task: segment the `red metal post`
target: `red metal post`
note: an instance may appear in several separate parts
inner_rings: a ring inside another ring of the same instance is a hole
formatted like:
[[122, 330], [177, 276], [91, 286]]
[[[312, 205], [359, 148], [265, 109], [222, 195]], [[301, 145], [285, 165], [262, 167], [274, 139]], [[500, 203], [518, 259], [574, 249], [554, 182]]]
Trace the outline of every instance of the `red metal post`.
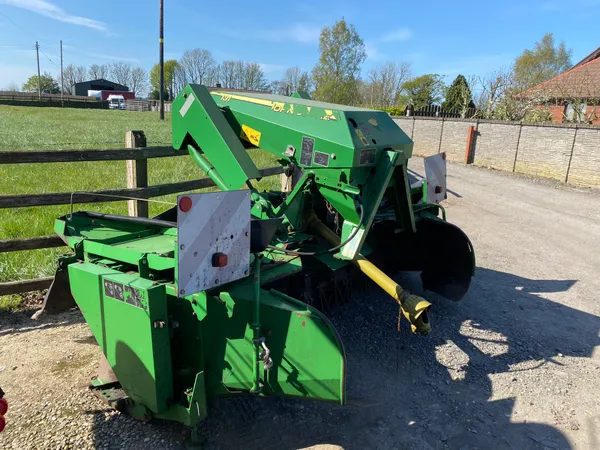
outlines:
[[470, 164], [472, 163], [472, 159], [473, 143], [476, 131], [475, 127], [473, 126], [469, 126], [467, 140], [465, 156], [465, 164]]

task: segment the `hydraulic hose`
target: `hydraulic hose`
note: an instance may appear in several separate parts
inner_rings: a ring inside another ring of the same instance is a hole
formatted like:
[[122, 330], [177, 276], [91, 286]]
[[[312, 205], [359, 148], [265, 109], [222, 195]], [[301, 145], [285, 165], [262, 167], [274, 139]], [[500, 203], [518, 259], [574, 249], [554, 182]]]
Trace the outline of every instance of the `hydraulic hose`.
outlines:
[[285, 249], [270, 245], [267, 248], [285, 253], [292, 256], [315, 256], [334, 252], [338, 250], [350, 242], [357, 234], [363, 224], [364, 220], [364, 210], [363, 206], [358, 198], [356, 200], [359, 206], [359, 220], [357, 225], [354, 230], [346, 240], [333, 247], [329, 249], [316, 252], [301, 252], [290, 250]]

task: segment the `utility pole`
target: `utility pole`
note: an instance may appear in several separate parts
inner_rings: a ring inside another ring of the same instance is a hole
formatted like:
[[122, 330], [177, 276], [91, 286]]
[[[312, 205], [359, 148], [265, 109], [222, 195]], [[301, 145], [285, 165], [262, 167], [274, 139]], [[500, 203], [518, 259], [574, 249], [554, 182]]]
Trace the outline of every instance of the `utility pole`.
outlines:
[[160, 0], [160, 6], [159, 13], [160, 17], [159, 34], [159, 54], [160, 76], [160, 82], [159, 95], [160, 107], [159, 105], [160, 113], [160, 120], [164, 120], [164, 0]]
[[35, 48], [36, 48], [37, 62], [38, 82], [37, 84], [38, 88], [38, 98], [41, 99], [41, 95], [40, 72], [39, 52], [39, 45], [38, 41], [36, 41]]
[[64, 90], [63, 71], [63, 49], [62, 40], [60, 40], [60, 56], [61, 62], [60, 60], [61, 78], [61, 106], [64, 106], [64, 100], [63, 98], [64, 94]]

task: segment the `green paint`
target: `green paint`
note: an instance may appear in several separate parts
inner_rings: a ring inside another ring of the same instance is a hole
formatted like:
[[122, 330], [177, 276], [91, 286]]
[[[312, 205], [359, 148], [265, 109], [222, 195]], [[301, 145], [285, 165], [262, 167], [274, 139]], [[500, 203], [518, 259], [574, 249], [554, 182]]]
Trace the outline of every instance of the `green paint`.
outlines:
[[[178, 421], [192, 427], [208, 415], [207, 400], [241, 391], [345, 403], [345, 355], [343, 345], [331, 323], [321, 312], [299, 300], [269, 287], [269, 283], [301, 273], [305, 259], [268, 249], [256, 260], [252, 275], [207, 291], [180, 297], [177, 286], [177, 228], [92, 218], [81, 212], [56, 219], [55, 230], [73, 250], [76, 257], [66, 260], [72, 293], [94, 335], [128, 397], [128, 410], [138, 417], [149, 416]], [[257, 146], [276, 157], [285, 167], [293, 163], [305, 172], [291, 193], [251, 191], [252, 217], [285, 219], [271, 245], [320, 252], [319, 261], [333, 272], [347, 266], [356, 253], [369, 254], [377, 242], [369, 232], [374, 222], [386, 220], [410, 237], [423, 217], [435, 218], [444, 210], [436, 205], [413, 205], [413, 198], [423, 199], [408, 184], [407, 163], [412, 153], [412, 142], [385, 112], [314, 102], [300, 94], [293, 97], [222, 92], [209, 94], [205, 87], [189, 84], [173, 102], [173, 147], [190, 151], [191, 158], [223, 190], [238, 189], [259, 175], [246, 149]], [[353, 251], [345, 255], [324, 253], [330, 246], [312, 235], [307, 223], [312, 213], [338, 212], [342, 219], [333, 229], [344, 242], [359, 223], [359, 203], [365, 212], [360, 234], [349, 244]], [[265, 339], [274, 367], [265, 371], [259, 339]], [[110, 387], [99, 382], [98, 390]]]

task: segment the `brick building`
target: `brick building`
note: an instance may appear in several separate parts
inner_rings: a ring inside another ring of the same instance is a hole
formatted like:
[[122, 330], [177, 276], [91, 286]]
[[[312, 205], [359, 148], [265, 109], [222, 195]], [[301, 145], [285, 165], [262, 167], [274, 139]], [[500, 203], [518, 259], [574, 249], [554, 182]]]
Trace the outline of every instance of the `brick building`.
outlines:
[[567, 71], [526, 91], [522, 95], [533, 98], [538, 98], [540, 102], [540, 107], [551, 111], [553, 123], [572, 122], [594, 124], [600, 124], [600, 47], [589, 55]]

